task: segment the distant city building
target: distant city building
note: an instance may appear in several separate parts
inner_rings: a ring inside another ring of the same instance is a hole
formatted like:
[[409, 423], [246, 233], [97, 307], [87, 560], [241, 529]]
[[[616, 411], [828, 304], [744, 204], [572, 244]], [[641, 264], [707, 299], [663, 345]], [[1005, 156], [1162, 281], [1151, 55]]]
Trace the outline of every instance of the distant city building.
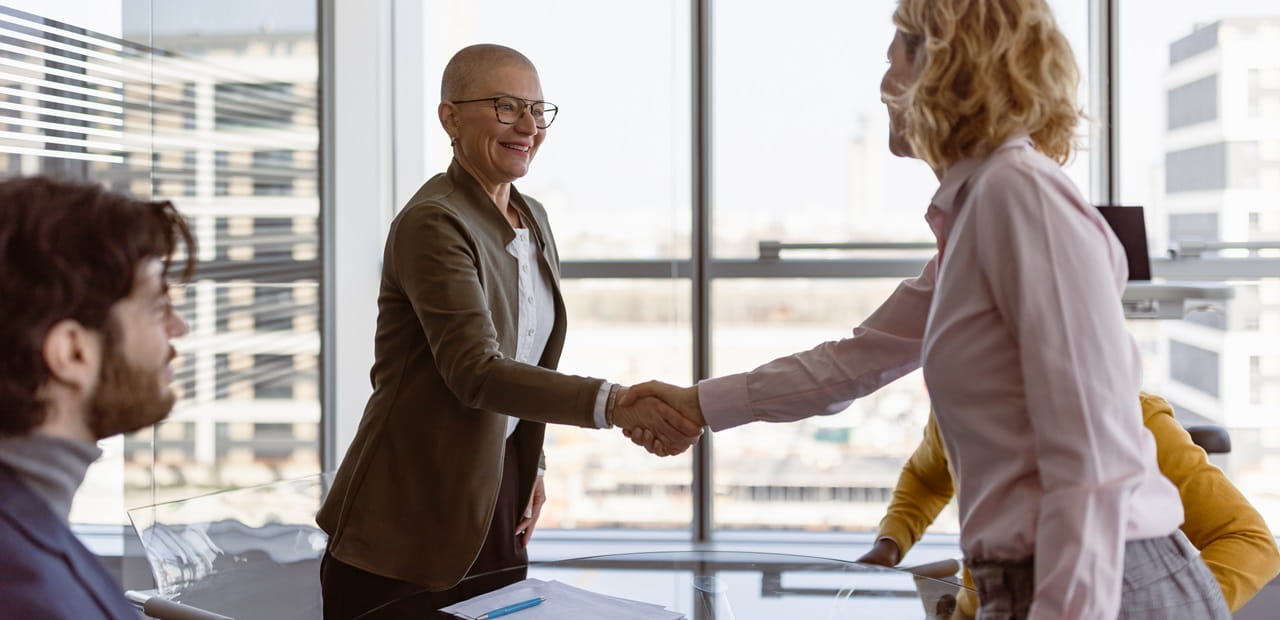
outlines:
[[[1169, 45], [1169, 71], [1165, 81], [1167, 102], [1163, 204], [1170, 241], [1276, 242], [1280, 246], [1280, 17], [1227, 18], [1201, 27]], [[1198, 313], [1165, 326], [1167, 381], [1162, 389], [1184, 424], [1221, 423], [1230, 429], [1235, 447], [1229, 461], [1233, 473], [1258, 466], [1265, 453], [1280, 451], [1280, 421], [1274, 408], [1280, 397], [1280, 282], [1264, 281], [1236, 285], [1237, 294], [1224, 312]]]
[[[131, 34], [127, 10], [123, 37], [97, 32], [8, 8], [0, 16], [0, 33], [10, 42], [0, 74], [0, 175], [45, 174], [100, 183], [140, 197], [172, 200], [189, 219], [199, 247], [198, 281], [175, 289], [175, 304], [192, 327], [174, 363], [178, 405], [168, 421], [123, 440], [124, 491], [156, 488], [154, 499], [176, 499], [215, 489], [296, 477], [319, 472], [318, 195], [317, 50], [313, 11], [272, 32], [239, 22], [252, 19], [226, 10], [208, 22], [193, 26], [180, 10], [149, 15], [144, 30]], [[137, 495], [130, 505], [149, 498]]]

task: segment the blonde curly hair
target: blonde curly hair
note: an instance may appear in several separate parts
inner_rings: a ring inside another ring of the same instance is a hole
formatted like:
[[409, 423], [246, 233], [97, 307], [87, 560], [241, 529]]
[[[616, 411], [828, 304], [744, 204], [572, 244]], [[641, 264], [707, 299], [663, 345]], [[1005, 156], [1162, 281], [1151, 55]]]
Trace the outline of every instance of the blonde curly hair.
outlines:
[[889, 99], [904, 110], [905, 136], [915, 155], [940, 170], [960, 160], [990, 150], [1020, 131], [1029, 134], [1037, 150], [1064, 165], [1074, 149], [1074, 130], [1081, 113], [1075, 101], [1080, 75], [1072, 52], [1045, 0], [901, 0], [893, 17], [913, 64], [917, 79], [900, 95]]

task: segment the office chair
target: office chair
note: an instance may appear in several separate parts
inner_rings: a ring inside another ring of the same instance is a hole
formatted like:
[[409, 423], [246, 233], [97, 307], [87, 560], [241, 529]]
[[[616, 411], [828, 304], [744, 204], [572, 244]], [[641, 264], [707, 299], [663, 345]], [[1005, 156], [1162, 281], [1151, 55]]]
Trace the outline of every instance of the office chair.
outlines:
[[1198, 425], [1185, 427], [1185, 429], [1191, 436], [1193, 443], [1205, 450], [1209, 454], [1229, 454], [1232, 448], [1229, 433], [1225, 428], [1219, 425]]

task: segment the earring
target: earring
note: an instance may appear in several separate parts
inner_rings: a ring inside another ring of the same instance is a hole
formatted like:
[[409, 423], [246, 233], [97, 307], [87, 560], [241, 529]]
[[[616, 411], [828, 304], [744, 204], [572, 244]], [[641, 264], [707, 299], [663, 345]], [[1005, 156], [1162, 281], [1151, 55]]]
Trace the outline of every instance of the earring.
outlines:
[[450, 145], [451, 147], [456, 146], [457, 141], [457, 137], [451, 135], [450, 138]]

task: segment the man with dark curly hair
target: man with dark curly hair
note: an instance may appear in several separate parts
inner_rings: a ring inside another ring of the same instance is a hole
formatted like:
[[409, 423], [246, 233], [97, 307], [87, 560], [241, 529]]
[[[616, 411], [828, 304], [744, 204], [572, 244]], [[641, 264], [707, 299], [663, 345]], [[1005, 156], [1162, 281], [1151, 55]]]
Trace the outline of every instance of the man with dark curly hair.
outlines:
[[67, 522], [73, 497], [91, 463], [100, 456], [97, 440], [143, 428], [164, 419], [174, 405], [170, 362], [176, 354], [169, 340], [185, 334], [188, 328], [170, 304], [165, 274], [180, 241], [186, 248], [186, 277], [192, 270], [193, 241], [189, 229], [171, 203], [136, 200], [94, 185], [36, 177], [0, 181], [0, 372], [0, 607], [7, 618], [138, 618], [138, 614], [96, 558], [73, 536]]

